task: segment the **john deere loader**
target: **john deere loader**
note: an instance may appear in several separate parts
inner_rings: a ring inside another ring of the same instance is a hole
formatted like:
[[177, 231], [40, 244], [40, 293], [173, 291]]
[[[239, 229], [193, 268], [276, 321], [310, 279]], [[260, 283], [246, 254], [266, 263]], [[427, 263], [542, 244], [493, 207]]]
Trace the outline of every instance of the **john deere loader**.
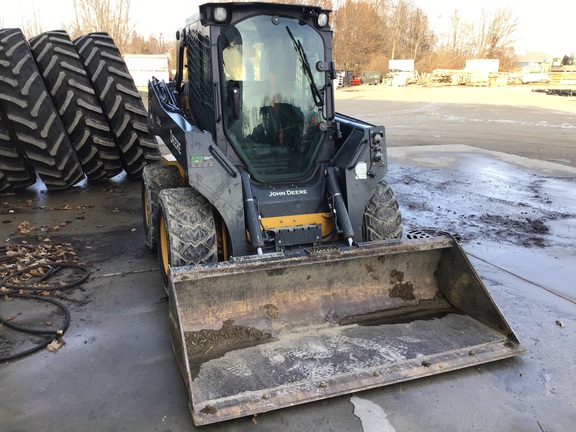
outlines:
[[148, 165], [144, 170], [142, 194], [147, 243], [151, 249], [157, 249], [163, 281], [168, 292], [170, 330], [174, 352], [189, 393], [192, 416], [198, 426], [405, 381], [510, 357], [524, 351], [454, 237], [447, 236], [404, 237], [398, 204], [392, 191], [383, 179], [387, 170], [385, 129], [335, 112], [333, 81], [336, 77], [328, 10], [310, 6], [257, 3], [208, 3], [177, 33], [178, 54], [176, 78], [169, 82], [150, 79], [148, 127], [168, 148], [161, 164]]

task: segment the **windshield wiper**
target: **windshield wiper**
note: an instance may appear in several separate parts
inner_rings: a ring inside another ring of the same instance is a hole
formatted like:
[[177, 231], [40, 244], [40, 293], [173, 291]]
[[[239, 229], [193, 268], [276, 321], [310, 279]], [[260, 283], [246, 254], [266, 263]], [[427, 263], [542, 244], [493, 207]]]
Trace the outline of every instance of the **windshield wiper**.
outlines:
[[300, 59], [302, 63], [302, 67], [305, 74], [308, 78], [312, 95], [314, 102], [317, 107], [323, 107], [324, 103], [323, 98], [318, 88], [315, 83], [312, 71], [305, 52], [301, 42], [296, 40], [288, 26], [285, 27], [293, 43], [295, 48], [299, 55]]

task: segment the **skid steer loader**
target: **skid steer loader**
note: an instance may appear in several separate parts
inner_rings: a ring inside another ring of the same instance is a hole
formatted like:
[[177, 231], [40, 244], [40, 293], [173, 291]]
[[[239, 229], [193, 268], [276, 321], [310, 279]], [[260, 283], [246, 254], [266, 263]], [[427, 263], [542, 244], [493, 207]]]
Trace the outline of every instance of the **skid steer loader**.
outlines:
[[173, 349], [189, 393], [192, 418], [198, 426], [458, 369], [517, 355], [524, 351], [457, 242], [450, 235], [403, 239], [400, 213], [394, 193], [382, 179], [387, 171], [385, 129], [335, 112], [333, 82], [336, 77], [328, 10], [310, 6], [257, 3], [207, 3], [178, 33], [178, 65], [174, 81], [150, 80], [148, 127], [169, 149], [161, 164], [148, 165], [143, 172], [142, 195], [147, 244], [157, 250], [163, 280], [169, 296], [169, 319]]

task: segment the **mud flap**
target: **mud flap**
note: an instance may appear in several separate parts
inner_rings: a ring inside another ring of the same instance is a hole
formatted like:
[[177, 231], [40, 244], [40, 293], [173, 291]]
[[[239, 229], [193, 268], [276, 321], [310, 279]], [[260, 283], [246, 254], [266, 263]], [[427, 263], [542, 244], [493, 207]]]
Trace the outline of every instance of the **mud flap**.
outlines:
[[305, 255], [294, 257], [249, 258], [203, 266], [173, 268], [170, 272], [170, 327], [174, 351], [188, 389], [194, 423], [199, 425], [217, 422], [472, 366], [517, 355], [524, 351], [457, 242], [449, 237], [403, 241], [366, 243], [346, 250], [309, 251]]

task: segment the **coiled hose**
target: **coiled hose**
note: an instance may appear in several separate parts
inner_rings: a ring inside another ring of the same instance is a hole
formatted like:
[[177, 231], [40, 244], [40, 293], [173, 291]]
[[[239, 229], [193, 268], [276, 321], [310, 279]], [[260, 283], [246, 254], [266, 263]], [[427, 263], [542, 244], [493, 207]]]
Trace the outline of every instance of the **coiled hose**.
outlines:
[[[17, 353], [0, 356], [0, 362], [8, 361], [25, 356], [45, 348], [54, 341], [61, 338], [68, 328], [70, 321], [70, 313], [67, 307], [60, 301], [52, 297], [33, 294], [38, 291], [49, 292], [65, 290], [81, 284], [88, 279], [90, 273], [86, 266], [70, 262], [44, 261], [43, 255], [34, 253], [35, 248], [26, 244], [0, 246], [0, 263], [12, 261], [27, 257], [31, 257], [36, 260], [21, 267], [14, 264], [0, 267], [0, 274], [6, 274], [0, 283], [2, 290], [2, 302], [8, 301], [17, 298], [50, 303], [56, 306], [64, 315], [63, 320], [58, 329], [40, 329], [19, 325], [11, 318], [0, 316], [0, 324], [15, 331], [38, 336], [44, 336], [43, 340], [31, 348]], [[64, 268], [73, 269], [76, 273], [73, 279], [65, 281], [58, 281], [51, 284], [49, 280]], [[47, 268], [39, 277], [29, 279], [25, 282], [18, 284], [18, 277], [30, 274], [35, 270]], [[10, 256], [7, 251], [11, 248], [28, 251], [28, 253], [14, 253]], [[28, 290], [32, 293], [22, 293]]]

